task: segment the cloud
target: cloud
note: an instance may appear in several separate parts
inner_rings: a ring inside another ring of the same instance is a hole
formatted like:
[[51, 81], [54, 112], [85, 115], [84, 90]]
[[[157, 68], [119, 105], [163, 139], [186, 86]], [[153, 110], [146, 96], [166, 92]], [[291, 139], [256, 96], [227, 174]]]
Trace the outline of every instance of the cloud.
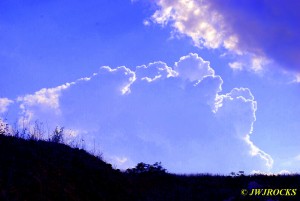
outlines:
[[177, 75], [176, 71], [172, 70], [172, 68], [167, 66], [167, 64], [163, 62], [153, 62], [155, 63], [151, 63], [148, 65], [137, 66], [135, 73], [137, 77], [139, 77], [140, 80], [145, 80], [149, 82], [155, 81], [155, 80], [159, 79], [163, 79], [177, 76]]
[[235, 33], [239, 39], [239, 45], [240, 49], [273, 59], [286, 68], [284, 69], [299, 71], [299, 66], [300, 62], [299, 57], [299, 45], [300, 41], [298, 37], [300, 29], [297, 23], [300, 17], [297, 7], [300, 6], [299, 1], [293, 0], [283, 4], [282, 1], [277, 0], [273, 1], [258, 1], [250, 2], [236, 1], [226, 2], [218, 0], [212, 0], [212, 7], [217, 10], [223, 17], [227, 25], [231, 27], [233, 33]]
[[[207, 2], [203, 1], [195, 1], [191, 0], [185, 1], [179, 1], [161, 0], [156, 3], [161, 7], [153, 14], [152, 19], [156, 22], [160, 24], [165, 25], [171, 22], [176, 31], [183, 34], [190, 36], [193, 40], [196, 46], [204, 46], [210, 48], [217, 48], [221, 46], [225, 40], [226, 36], [223, 30], [225, 29], [222, 16], [217, 12], [210, 10], [210, 6]], [[231, 38], [231, 45], [234, 46], [233, 41]]]
[[33, 94], [28, 94], [23, 96], [19, 96], [16, 100], [17, 103], [19, 103], [19, 107], [21, 111], [20, 113], [19, 124], [24, 126], [25, 125], [31, 125], [32, 121], [39, 119], [41, 121], [45, 120], [47, 123], [50, 118], [53, 122], [57, 122], [58, 118], [61, 113], [60, 106], [60, 96], [63, 94], [61, 93], [77, 83], [89, 81], [92, 77], [85, 77], [77, 80], [73, 82], [63, 84], [59, 86], [52, 88], [44, 88], [38, 91]]
[[60, 113], [59, 102], [59, 98], [61, 94], [62, 91], [68, 88], [75, 83], [67, 83], [60, 86], [53, 88], [44, 88], [38, 91], [33, 94], [28, 94], [24, 96], [21, 96], [17, 98], [17, 102], [19, 102], [22, 115], [22, 120], [20, 118], [20, 123], [22, 122], [22, 124], [29, 125], [31, 121], [38, 117], [34, 114], [39, 112], [40, 113], [52, 113], [56, 115]]
[[96, 141], [104, 153], [119, 167], [125, 168], [142, 161], [150, 164], [160, 160], [168, 170], [174, 172], [199, 172], [228, 173], [232, 171], [244, 170], [249, 172], [255, 169], [265, 171], [269, 170], [273, 162], [272, 158], [256, 146], [251, 140], [250, 135], [254, 129], [256, 102], [250, 90], [246, 88], [234, 88], [231, 92], [223, 94], [222, 89], [223, 79], [215, 73], [209, 62], [204, 60], [198, 54], [189, 54], [182, 57], [172, 67], [161, 61], [139, 66], [132, 70], [123, 66], [118, 68], [102, 67], [89, 78], [84, 78], [53, 88], [41, 90], [31, 95], [27, 95], [19, 98], [22, 112], [38, 119], [53, 116], [59, 124], [76, 131], [78, 135], [83, 136], [86, 142]]
[[232, 130], [231, 133], [235, 134], [234, 138], [237, 138], [241, 140], [248, 146], [249, 150], [249, 154], [252, 156], [256, 156], [260, 157], [264, 162], [265, 160], [265, 165], [270, 168], [272, 167], [274, 162], [271, 156], [260, 149], [250, 140], [250, 136], [254, 129], [254, 123], [256, 120], [256, 115], [255, 115], [257, 108], [257, 103], [254, 99], [254, 97], [251, 92], [248, 88], [235, 88], [230, 91], [232, 92], [222, 95], [218, 96], [217, 109], [216, 107], [218, 117], [223, 121], [226, 122], [225, 128]]
[[[118, 67], [115, 69], [113, 69], [107, 66], [102, 66], [104, 67], [101, 67], [98, 73], [100, 76], [104, 76], [109, 74], [114, 75], [116, 75], [117, 78], [119, 78], [118, 81], [118, 90], [119, 91], [123, 94], [130, 93], [130, 85], [135, 81], [136, 77], [135, 78], [135, 73], [133, 72], [129, 69], [124, 66]], [[125, 77], [126, 79], [122, 78]]]
[[295, 76], [294, 80], [292, 81], [295, 83], [300, 83], [300, 73], [297, 73]]
[[291, 172], [287, 170], [281, 170], [277, 173], [268, 172], [264, 172], [256, 170], [255, 170], [251, 172], [251, 174], [264, 175], [268, 175], [272, 176], [277, 175], [289, 175], [298, 174], [295, 172]]
[[236, 71], [239, 70], [243, 70], [244, 66], [242, 62], [232, 62], [228, 64], [230, 68]]
[[[234, 54], [237, 59], [243, 62], [247, 68], [259, 72], [274, 61], [284, 69], [293, 72], [300, 70], [299, 39], [300, 29], [297, 23], [300, 19], [300, 15], [297, 9], [300, 5], [299, 1], [292, 0], [283, 4], [280, 0], [270, 1], [238, 1], [204, 0], [200, 1], [196, 0], [177, 1], [165, 0], [156, 1], [158, 8], [152, 16], [151, 20], [164, 26], [169, 24], [174, 28], [174, 32], [180, 35], [185, 35], [191, 38], [196, 46], [210, 49], [223, 48], [227, 50], [229, 54]], [[235, 65], [231, 64], [234, 69], [241, 69], [237, 62]]]
[[125, 170], [126, 166], [124, 166], [125, 164], [129, 162], [127, 157], [122, 156], [124, 157], [113, 156], [115, 157], [110, 157], [109, 160], [118, 167], [122, 169], [123, 167]]
[[296, 161], [300, 161], [300, 155], [298, 155], [294, 158]]
[[200, 57], [196, 54], [189, 54], [189, 55], [181, 57], [179, 61], [175, 63], [174, 70], [178, 73], [181, 78], [186, 79], [193, 82], [194, 81], [199, 81], [203, 80], [206, 76], [212, 76], [215, 74], [214, 70], [210, 67], [210, 63], [207, 61], [205, 61]]
[[8, 106], [13, 103], [13, 101], [7, 98], [0, 98], [0, 114], [6, 112], [8, 110]]
[[17, 101], [22, 102], [21, 108], [25, 107], [24, 105], [28, 106], [39, 105], [43, 105], [49, 107], [53, 109], [59, 109], [59, 97], [61, 93], [61, 91], [66, 89], [70, 87], [72, 83], [67, 83], [60, 86], [53, 88], [44, 88], [36, 92], [32, 95], [31, 94], [23, 96], [24, 97], [18, 97]]

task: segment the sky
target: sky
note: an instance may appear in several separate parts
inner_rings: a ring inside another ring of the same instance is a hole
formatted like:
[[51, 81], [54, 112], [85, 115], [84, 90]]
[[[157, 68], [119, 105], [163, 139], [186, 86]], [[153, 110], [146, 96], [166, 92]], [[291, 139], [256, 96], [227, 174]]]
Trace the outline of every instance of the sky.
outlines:
[[243, 170], [247, 173], [263, 172], [267, 173], [296, 172], [300, 169], [300, 123], [300, 107], [299, 103], [300, 91], [300, 52], [299, 1], [259, 0], [183, 0], [179, 1], [169, 0], [90, 0], [84, 1], [72, 0], [35, 1], [37, 0], [0, 1], [0, 116], [2, 120], [18, 127], [27, 126], [32, 127], [36, 121], [42, 122], [48, 132], [58, 126], [64, 126], [68, 140], [82, 139], [87, 150], [97, 150], [102, 153], [105, 160], [120, 169], [130, 168], [141, 162], [149, 163], [162, 162], [163, 167], [173, 173], [203, 173], [226, 174]]

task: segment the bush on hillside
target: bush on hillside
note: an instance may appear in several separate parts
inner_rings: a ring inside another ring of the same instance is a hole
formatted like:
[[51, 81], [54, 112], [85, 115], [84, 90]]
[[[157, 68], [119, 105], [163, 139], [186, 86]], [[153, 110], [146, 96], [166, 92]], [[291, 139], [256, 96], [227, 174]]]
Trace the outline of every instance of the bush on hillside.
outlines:
[[152, 165], [141, 162], [142, 163], [138, 163], [135, 168], [127, 169], [126, 172], [127, 173], [139, 174], [144, 173], [166, 173], [166, 169], [162, 167], [161, 162], [157, 162]]

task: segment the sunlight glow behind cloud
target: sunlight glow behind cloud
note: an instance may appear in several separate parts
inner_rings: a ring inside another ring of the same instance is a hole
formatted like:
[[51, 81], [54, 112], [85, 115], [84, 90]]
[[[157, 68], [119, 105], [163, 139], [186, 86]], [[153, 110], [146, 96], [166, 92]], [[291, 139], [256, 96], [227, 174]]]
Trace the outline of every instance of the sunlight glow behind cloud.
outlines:
[[[300, 20], [300, 16], [298, 11], [299, 1], [294, 0], [287, 2], [283, 2], [278, 0], [272, 1], [241, 1], [201, 0], [171, 1], [173, 0], [157, 0], [158, 9], [154, 13], [151, 18], [153, 22], [163, 25], [169, 25], [173, 27], [173, 32], [178, 35], [185, 35], [191, 38], [194, 42], [195, 46], [211, 49], [222, 48], [227, 50], [226, 54], [229, 54], [237, 59], [239, 63], [231, 63], [230, 67], [234, 69], [250, 69], [256, 72], [260, 73], [262, 69], [270, 66], [275, 61], [277, 66], [281, 66], [282, 68], [292, 72], [299, 71], [300, 67], [299, 46], [300, 41], [297, 36], [300, 34], [300, 29], [296, 22]], [[253, 14], [254, 8], [257, 12]], [[239, 64], [244, 63], [244, 65]]]
[[89, 78], [85, 78], [53, 88], [41, 90], [31, 95], [27, 95], [17, 98], [23, 115], [27, 116], [28, 120], [45, 119], [51, 117], [53, 125], [60, 124], [77, 131], [85, 131], [84, 137], [89, 141], [95, 140], [103, 148], [103, 152], [115, 160], [116, 164], [125, 167], [141, 161], [148, 162], [162, 161], [171, 171], [178, 172], [228, 172], [242, 169], [250, 172], [255, 169], [266, 171], [272, 167], [273, 159], [253, 143], [250, 138], [255, 120], [256, 101], [248, 88], [234, 88], [230, 93], [222, 94], [222, 88], [223, 80], [213, 69], [208, 61], [204, 61], [200, 56], [192, 53], [183, 57], [171, 67], [161, 61], [139, 66], [133, 71], [123, 66], [118, 68], [102, 67]]

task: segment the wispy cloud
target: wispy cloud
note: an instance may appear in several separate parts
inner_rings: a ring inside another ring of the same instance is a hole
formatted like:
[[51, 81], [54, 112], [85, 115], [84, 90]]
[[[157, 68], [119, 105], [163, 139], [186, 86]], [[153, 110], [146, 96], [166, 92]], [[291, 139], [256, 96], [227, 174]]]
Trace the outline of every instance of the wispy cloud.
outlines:
[[11, 100], [7, 98], [0, 98], [0, 114], [6, 112], [8, 110], [8, 106], [14, 102], [14, 101]]

